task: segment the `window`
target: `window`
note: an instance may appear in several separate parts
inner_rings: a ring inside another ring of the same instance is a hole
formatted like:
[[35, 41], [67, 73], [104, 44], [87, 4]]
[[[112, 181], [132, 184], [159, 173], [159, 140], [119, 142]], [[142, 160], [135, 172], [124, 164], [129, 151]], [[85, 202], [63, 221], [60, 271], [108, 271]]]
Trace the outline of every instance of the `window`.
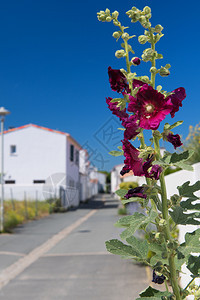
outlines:
[[11, 154], [16, 154], [16, 145], [11, 145], [10, 148], [10, 154], [13, 155]]
[[74, 145], [71, 144], [70, 147], [70, 161], [74, 161]]
[[80, 151], [76, 150], [76, 155], [75, 162], [78, 166], [79, 164], [79, 152]]
[[5, 184], [15, 184], [15, 180], [5, 180]]
[[45, 180], [33, 180], [33, 183], [36, 184], [44, 184], [45, 182]]

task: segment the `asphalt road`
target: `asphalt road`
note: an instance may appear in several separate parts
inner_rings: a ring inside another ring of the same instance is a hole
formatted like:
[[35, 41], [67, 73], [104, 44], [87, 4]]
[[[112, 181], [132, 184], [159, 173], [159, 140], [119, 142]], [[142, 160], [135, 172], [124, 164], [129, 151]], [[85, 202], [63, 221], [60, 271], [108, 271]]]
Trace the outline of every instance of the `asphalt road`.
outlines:
[[0, 236], [0, 299], [5, 300], [100, 300], [133, 300], [137, 298], [139, 292], [147, 287], [149, 283], [147, 276], [145, 267], [135, 264], [129, 260], [124, 260], [117, 256], [108, 253], [105, 248], [105, 241], [114, 238], [119, 238], [119, 229], [112, 225], [118, 220], [117, 211], [118, 202], [107, 195], [98, 195], [94, 200], [82, 205], [79, 209], [60, 214], [54, 214], [40, 220], [30, 222], [17, 228], [13, 234], [3, 235]]

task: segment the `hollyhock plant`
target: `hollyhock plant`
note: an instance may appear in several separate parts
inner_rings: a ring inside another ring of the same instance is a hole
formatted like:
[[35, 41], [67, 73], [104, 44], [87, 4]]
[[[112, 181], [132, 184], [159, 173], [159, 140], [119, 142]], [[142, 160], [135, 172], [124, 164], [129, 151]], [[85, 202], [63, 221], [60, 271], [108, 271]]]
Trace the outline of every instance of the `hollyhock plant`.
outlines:
[[[156, 51], [156, 45], [163, 36], [163, 27], [158, 23], [154, 28], [151, 23], [151, 7], [145, 6], [143, 10], [133, 7], [126, 13], [133, 23], [139, 22], [144, 29], [144, 34], [138, 36], [138, 42], [142, 45], [149, 44], [141, 56], [133, 51], [130, 41], [136, 37], [127, 32], [128, 27], [123, 26], [118, 19], [119, 13], [115, 10], [112, 14], [109, 9], [96, 13], [100, 22], [112, 22], [117, 28], [112, 35], [117, 41], [122, 39], [121, 48], [115, 52], [115, 56], [120, 59], [125, 59], [126, 67], [119, 70], [109, 67], [108, 72], [111, 89], [120, 94], [119, 98], [106, 98], [109, 109], [119, 118], [123, 127], [124, 134], [122, 145], [118, 146], [119, 151], [111, 151], [110, 154], [117, 156], [124, 155], [124, 166], [119, 175], [124, 175], [132, 171], [134, 176], [138, 176], [135, 181], [144, 177], [145, 184], [133, 189], [120, 189], [115, 192], [124, 204], [138, 201], [145, 213], [136, 212], [133, 214], [122, 218], [115, 224], [125, 230], [120, 234], [121, 240], [113, 239], [106, 242], [107, 250], [114, 254], [121, 255], [125, 258], [131, 258], [152, 268], [153, 282], [160, 285], [164, 283], [166, 290], [157, 290], [150, 286], [140, 293], [137, 299], [153, 299], [158, 300], [167, 299], [182, 300], [191, 294], [191, 285], [200, 275], [200, 256], [195, 256], [190, 253], [198, 253], [200, 248], [200, 228], [195, 229], [200, 226], [200, 206], [197, 202], [200, 198], [196, 192], [200, 189], [200, 180], [192, 185], [187, 181], [177, 187], [177, 192], [173, 195], [171, 189], [167, 190], [165, 179], [166, 172], [172, 168], [193, 171], [192, 167], [188, 162], [194, 151], [189, 149], [181, 152], [161, 152], [160, 143], [161, 139], [172, 144], [175, 148], [180, 147], [182, 143], [179, 135], [172, 132], [174, 128], [181, 125], [183, 121], [178, 121], [171, 125], [167, 123], [160, 127], [167, 116], [173, 118], [182, 106], [182, 102], [187, 97], [184, 87], [173, 88], [171, 92], [165, 91], [156, 81], [158, 75], [167, 79], [170, 75], [170, 64], [161, 65], [157, 62], [164, 57]], [[194, 231], [185, 233], [185, 242], [180, 242], [177, 233], [177, 225], [195, 225]], [[148, 75], [138, 76], [136, 72], [139, 64], [139, 71], [145, 63], [150, 65]], [[184, 285], [180, 279], [184, 272], [189, 272], [190, 280]], [[144, 233], [144, 239], [140, 239], [135, 234], [136, 230]], [[152, 134], [149, 142], [144, 134], [145, 130]], [[196, 299], [199, 299], [200, 289], [196, 288]], [[139, 141], [141, 146], [137, 147], [134, 143]], [[131, 57], [134, 53], [137, 56]], [[159, 131], [161, 127], [164, 131]]]

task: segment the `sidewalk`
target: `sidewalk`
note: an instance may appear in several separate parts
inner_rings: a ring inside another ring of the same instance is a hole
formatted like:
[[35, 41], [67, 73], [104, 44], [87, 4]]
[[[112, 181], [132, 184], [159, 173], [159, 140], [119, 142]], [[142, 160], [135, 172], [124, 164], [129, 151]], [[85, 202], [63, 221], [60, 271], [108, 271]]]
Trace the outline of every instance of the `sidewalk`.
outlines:
[[117, 213], [117, 201], [113, 199], [108, 195], [98, 195], [95, 199], [87, 204], [83, 204], [79, 209], [61, 214], [53, 214], [43, 219], [31, 222], [17, 228], [14, 234], [0, 236], [0, 285], [2, 288], [0, 292], [1, 299], [6, 300], [16, 299], [17, 300], [67, 300], [132, 300], [137, 298], [139, 292], [148, 286], [148, 281], [145, 267], [135, 264], [129, 260], [123, 260], [119, 257], [108, 253], [105, 248], [105, 241], [114, 238], [119, 238], [119, 229], [115, 228], [114, 225], [118, 218]]

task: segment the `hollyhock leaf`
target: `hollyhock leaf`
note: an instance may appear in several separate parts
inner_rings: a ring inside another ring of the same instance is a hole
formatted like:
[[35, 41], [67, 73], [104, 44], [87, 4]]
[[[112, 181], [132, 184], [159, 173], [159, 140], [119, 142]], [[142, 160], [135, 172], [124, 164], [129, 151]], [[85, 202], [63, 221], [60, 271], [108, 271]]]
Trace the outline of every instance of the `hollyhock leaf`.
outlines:
[[132, 248], [132, 246], [124, 244], [120, 241], [117, 239], [111, 239], [113, 240], [106, 241], [106, 247], [107, 251], [108, 251], [113, 254], [120, 255], [124, 258], [128, 259], [129, 258], [133, 258], [140, 261], [145, 261], [142, 257], [138, 257], [138, 252], [134, 251], [136, 250]]
[[199, 276], [200, 272], [200, 256], [196, 256], [190, 255], [188, 259], [187, 267], [190, 271], [195, 277]]
[[113, 156], [122, 156], [123, 155], [123, 151], [119, 151], [113, 150], [114, 151], [110, 151], [109, 154]]
[[200, 190], [200, 181], [198, 181], [194, 184], [190, 186], [190, 181], [185, 182], [182, 186], [178, 186], [177, 188], [179, 192], [179, 195], [183, 197], [189, 197], [191, 199], [195, 199], [193, 200], [199, 199], [198, 197], [194, 195], [194, 191], [195, 192]]
[[179, 154], [175, 153], [172, 154], [170, 161], [171, 164], [174, 164], [182, 161], [186, 161], [193, 155], [194, 151], [192, 150], [187, 150]]
[[172, 210], [174, 211], [169, 211], [169, 213], [173, 220], [176, 224], [186, 225], [188, 224], [195, 225], [199, 225], [200, 223], [200, 221], [196, 220], [198, 218], [199, 220], [200, 216], [200, 213], [192, 213], [188, 214], [184, 213], [185, 210], [181, 207], [177, 206]]
[[126, 131], [125, 130], [125, 128], [118, 128], [118, 130]]
[[187, 164], [183, 162], [178, 162], [174, 164], [175, 166], [184, 170], [191, 171], [193, 171], [194, 170], [192, 166], [192, 165]]
[[127, 194], [127, 190], [125, 189], [120, 189], [115, 192], [115, 193], [122, 198], [125, 198], [123, 197]]
[[172, 125], [171, 125], [167, 123], [164, 125], [164, 130], [171, 130], [176, 127], [182, 124], [184, 122], [182, 121], [178, 121], [176, 122]]
[[178, 248], [178, 252], [179, 251], [186, 257], [187, 257], [192, 253], [199, 253], [200, 245], [200, 228], [190, 233], [186, 233], [185, 236], [185, 242], [181, 244]]
[[190, 198], [184, 201], [183, 200], [180, 202], [180, 206], [185, 210], [200, 210], [200, 203], [194, 204], [193, 203], [195, 200], [196, 202], [196, 199]]
[[125, 206], [125, 204], [133, 202], [139, 202], [144, 200], [144, 198], [136, 197], [131, 197], [131, 198], [124, 200], [121, 201], [123, 205], [124, 204]]
[[127, 238], [126, 240], [129, 245], [131, 245], [132, 249], [137, 253], [137, 257], [141, 260], [145, 260], [147, 259], [148, 249], [148, 244], [146, 240], [142, 240], [137, 238], [134, 236]]
[[171, 293], [167, 291], [163, 292], [159, 290], [155, 289], [150, 286], [148, 288], [143, 291], [139, 294], [141, 298], [137, 298], [136, 300], [143, 298], [143, 300], [147, 299], [148, 300], [158, 299], [162, 299], [162, 297], [169, 297], [173, 295]]

